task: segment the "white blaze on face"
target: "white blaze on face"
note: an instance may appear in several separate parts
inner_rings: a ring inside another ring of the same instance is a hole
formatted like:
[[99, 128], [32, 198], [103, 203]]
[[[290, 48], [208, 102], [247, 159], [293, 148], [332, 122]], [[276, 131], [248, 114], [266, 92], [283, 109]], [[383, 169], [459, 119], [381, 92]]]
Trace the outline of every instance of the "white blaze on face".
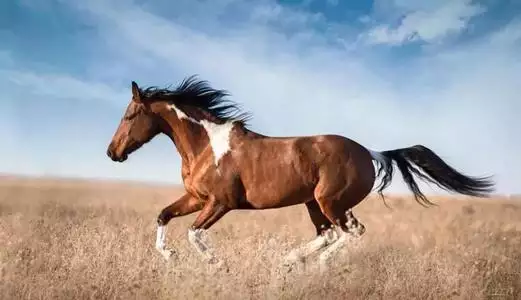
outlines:
[[174, 105], [172, 104], [168, 106], [170, 109], [175, 111], [179, 119], [185, 119], [201, 126], [204, 128], [208, 135], [214, 158], [215, 165], [218, 165], [219, 161], [226, 153], [230, 151], [230, 135], [234, 125], [234, 123], [230, 121], [223, 124], [216, 124], [212, 122], [205, 120], [198, 121], [188, 116], [182, 111]]

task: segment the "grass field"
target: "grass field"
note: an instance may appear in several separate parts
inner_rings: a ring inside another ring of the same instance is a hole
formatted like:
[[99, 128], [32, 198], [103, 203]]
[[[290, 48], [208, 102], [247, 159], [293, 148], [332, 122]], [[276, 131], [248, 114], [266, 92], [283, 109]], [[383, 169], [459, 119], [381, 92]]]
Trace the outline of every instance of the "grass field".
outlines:
[[175, 187], [155, 187], [138, 184], [2, 177], [0, 181], [0, 299], [293, 299], [521, 299], [521, 201], [502, 199], [434, 198], [439, 206], [426, 209], [415, 203], [412, 198], [388, 197], [389, 210], [378, 197], [368, 199], [353, 210], [367, 230], [364, 236], [338, 253], [326, 275], [318, 274], [316, 260], [312, 258], [299, 268], [289, 273], [279, 273], [280, 258], [293, 247], [314, 237], [314, 230], [303, 205], [276, 210], [231, 212], [210, 229], [209, 237], [218, 254], [227, 260], [229, 269], [215, 273], [200, 262], [199, 258], [187, 241], [186, 232], [195, 215], [175, 219], [169, 224], [167, 242], [178, 251], [177, 257], [166, 263], [154, 248], [156, 217], [160, 210], [181, 192]]

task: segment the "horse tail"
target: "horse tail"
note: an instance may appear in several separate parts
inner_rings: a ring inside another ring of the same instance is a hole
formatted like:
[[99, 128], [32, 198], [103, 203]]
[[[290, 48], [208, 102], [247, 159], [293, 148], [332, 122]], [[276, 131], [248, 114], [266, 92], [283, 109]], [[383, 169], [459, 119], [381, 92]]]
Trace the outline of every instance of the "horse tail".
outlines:
[[382, 180], [377, 187], [378, 194], [383, 198], [383, 190], [391, 183], [393, 176], [393, 162], [395, 162], [402, 175], [403, 179], [409, 188], [413, 193], [416, 201], [423, 206], [433, 205], [420, 190], [413, 176], [415, 175], [426, 182], [432, 183], [445, 190], [455, 192], [466, 195], [480, 197], [485, 197], [494, 190], [493, 187], [494, 183], [490, 179], [490, 177], [475, 177], [467, 176], [459, 172], [450, 166], [431, 150], [424, 146], [420, 145], [404, 148], [380, 152], [370, 151], [373, 158], [378, 164], [377, 177], [383, 174]]

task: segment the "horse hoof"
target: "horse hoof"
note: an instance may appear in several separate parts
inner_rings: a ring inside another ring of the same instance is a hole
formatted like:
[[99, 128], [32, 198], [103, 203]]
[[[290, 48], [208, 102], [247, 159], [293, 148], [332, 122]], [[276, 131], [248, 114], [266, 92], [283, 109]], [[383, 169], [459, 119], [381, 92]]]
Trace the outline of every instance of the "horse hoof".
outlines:
[[284, 257], [283, 261], [283, 265], [285, 266], [289, 266], [294, 265], [298, 263], [302, 263], [304, 262], [304, 258], [297, 255], [298, 254], [291, 253]]
[[280, 267], [285, 273], [289, 273], [291, 272], [300, 265], [304, 263], [304, 259], [302, 257], [294, 256], [291, 255], [286, 257]]
[[169, 249], [159, 249], [160, 252], [164, 259], [168, 261], [173, 256], [174, 252], [173, 250]]

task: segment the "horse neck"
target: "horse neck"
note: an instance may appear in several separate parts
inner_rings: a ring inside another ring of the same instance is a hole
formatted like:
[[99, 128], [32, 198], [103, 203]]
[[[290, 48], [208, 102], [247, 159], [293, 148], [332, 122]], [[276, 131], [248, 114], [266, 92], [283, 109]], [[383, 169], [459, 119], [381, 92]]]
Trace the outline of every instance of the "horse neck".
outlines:
[[191, 163], [209, 144], [209, 139], [207, 134], [203, 127], [199, 124], [197, 124], [186, 119], [178, 119], [173, 112], [169, 112], [163, 116], [166, 126], [164, 132], [172, 141], [183, 159], [183, 163]]

